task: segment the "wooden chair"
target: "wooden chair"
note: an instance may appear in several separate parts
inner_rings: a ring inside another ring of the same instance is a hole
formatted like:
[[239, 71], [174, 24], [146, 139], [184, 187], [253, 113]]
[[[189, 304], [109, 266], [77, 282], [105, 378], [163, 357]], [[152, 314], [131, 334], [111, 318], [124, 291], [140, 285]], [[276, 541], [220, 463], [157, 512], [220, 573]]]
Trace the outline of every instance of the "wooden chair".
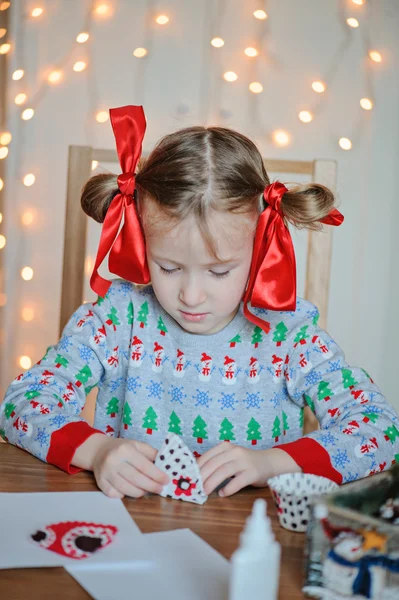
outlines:
[[[88, 219], [80, 205], [80, 196], [82, 188], [91, 175], [93, 160], [103, 163], [116, 163], [115, 172], [118, 173], [119, 165], [116, 151], [99, 149], [83, 146], [69, 146], [65, 231], [64, 240], [63, 267], [60, 320], [60, 335], [70, 316], [83, 301], [85, 255]], [[318, 307], [320, 314], [320, 326], [325, 329], [327, 316], [333, 227], [325, 227], [323, 232], [308, 231], [307, 262], [304, 297]], [[334, 191], [336, 186], [336, 162], [331, 160], [297, 161], [265, 159], [265, 165], [269, 174], [278, 173], [297, 175], [309, 175], [312, 180], [325, 185]], [[317, 428], [318, 423], [311, 411], [305, 408], [304, 431], [308, 432]]]

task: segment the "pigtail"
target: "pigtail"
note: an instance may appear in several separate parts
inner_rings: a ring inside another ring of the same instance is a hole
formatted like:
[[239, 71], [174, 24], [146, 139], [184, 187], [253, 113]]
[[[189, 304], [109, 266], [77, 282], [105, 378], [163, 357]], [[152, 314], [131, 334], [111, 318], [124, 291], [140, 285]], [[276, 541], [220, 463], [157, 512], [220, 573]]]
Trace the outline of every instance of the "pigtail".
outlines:
[[327, 216], [334, 207], [335, 199], [333, 192], [324, 185], [315, 183], [301, 184], [291, 189], [282, 197], [281, 208], [287, 221], [299, 229], [321, 230], [323, 226], [319, 221]]
[[102, 173], [93, 176], [88, 180], [83, 189], [81, 195], [81, 205], [84, 212], [96, 221], [100, 223], [104, 222], [107, 211], [112, 200], [118, 192], [117, 177], [115, 174]]

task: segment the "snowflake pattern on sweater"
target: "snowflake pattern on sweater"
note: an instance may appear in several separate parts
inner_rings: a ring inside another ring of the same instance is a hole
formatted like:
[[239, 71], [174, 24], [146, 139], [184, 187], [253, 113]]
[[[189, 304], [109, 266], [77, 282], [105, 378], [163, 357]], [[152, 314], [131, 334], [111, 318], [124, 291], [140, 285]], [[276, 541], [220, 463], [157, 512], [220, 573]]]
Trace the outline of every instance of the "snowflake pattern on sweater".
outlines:
[[[289, 453], [304, 471], [324, 475], [342, 483], [389, 468], [399, 456], [399, 417], [364, 369], [348, 366], [341, 350], [327, 332], [318, 327], [318, 310], [310, 303], [298, 297], [295, 313], [251, 309], [271, 324], [269, 334], [245, 319], [241, 307], [234, 319], [221, 332], [211, 335], [194, 335], [183, 331], [158, 303], [151, 286], [141, 287], [116, 279], [104, 298], [82, 305], [71, 317], [58, 344], [50, 347], [39, 362], [12, 382], [0, 407], [0, 435], [6, 440], [71, 473], [78, 470], [71, 463], [75, 449], [97, 430], [111, 436], [141, 440], [159, 449], [168, 431], [177, 433], [197, 456], [223, 441], [254, 449], [279, 447]], [[80, 416], [87, 395], [94, 386], [98, 388], [94, 427], [89, 426]], [[303, 437], [303, 409], [308, 404], [320, 423], [320, 429]]]

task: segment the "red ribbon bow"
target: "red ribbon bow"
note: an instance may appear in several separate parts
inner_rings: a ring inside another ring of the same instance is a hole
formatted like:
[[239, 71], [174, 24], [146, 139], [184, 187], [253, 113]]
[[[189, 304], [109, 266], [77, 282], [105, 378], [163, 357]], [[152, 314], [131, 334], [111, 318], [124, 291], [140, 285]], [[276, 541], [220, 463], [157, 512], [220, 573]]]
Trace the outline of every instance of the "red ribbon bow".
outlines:
[[[252, 260], [248, 284], [243, 299], [245, 316], [251, 321], [263, 329], [267, 334], [270, 330], [270, 323], [252, 314], [248, 308], [248, 301], [252, 307], [281, 311], [296, 311], [296, 263], [292, 239], [288, 228], [283, 219], [283, 214], [280, 207], [282, 198], [288, 190], [283, 184], [277, 181], [266, 187], [264, 191], [264, 199], [268, 205], [259, 217], [255, 236]], [[319, 221], [323, 223], [336, 226], [340, 225], [344, 219], [343, 215], [334, 208], [327, 216]]]
[[[110, 117], [116, 142], [117, 151], [122, 172], [117, 179], [119, 192], [113, 199], [107, 211], [102, 230], [94, 268], [90, 281], [90, 286], [99, 296], [104, 297], [112, 282], [99, 276], [98, 269], [109, 251], [109, 271], [129, 281], [141, 284], [148, 283], [150, 278], [146, 257], [144, 236], [138, 216], [134, 198], [135, 184], [135, 171], [137, 163], [142, 151], [142, 141], [144, 137], [146, 126], [145, 116], [142, 106], [126, 106], [109, 110]], [[123, 215], [124, 222], [117, 237]]]

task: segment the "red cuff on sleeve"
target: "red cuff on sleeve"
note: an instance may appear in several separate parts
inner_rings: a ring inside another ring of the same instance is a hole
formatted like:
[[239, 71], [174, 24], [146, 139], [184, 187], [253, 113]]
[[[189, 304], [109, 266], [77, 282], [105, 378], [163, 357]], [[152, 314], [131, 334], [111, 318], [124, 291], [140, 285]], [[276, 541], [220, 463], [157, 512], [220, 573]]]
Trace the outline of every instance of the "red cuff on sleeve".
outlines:
[[86, 421], [80, 421], [67, 424], [58, 430], [53, 432], [51, 436], [50, 446], [47, 454], [46, 461], [60, 468], [70, 474], [75, 474], [83, 469], [70, 465], [76, 449], [88, 439], [92, 435], [96, 433], [105, 433], [92, 427]]
[[343, 479], [342, 475], [332, 466], [329, 453], [314, 439], [305, 437], [296, 441], [280, 445], [273, 447], [283, 450], [289, 454], [298, 465], [302, 468], [303, 472], [323, 476], [332, 480], [341, 485]]

